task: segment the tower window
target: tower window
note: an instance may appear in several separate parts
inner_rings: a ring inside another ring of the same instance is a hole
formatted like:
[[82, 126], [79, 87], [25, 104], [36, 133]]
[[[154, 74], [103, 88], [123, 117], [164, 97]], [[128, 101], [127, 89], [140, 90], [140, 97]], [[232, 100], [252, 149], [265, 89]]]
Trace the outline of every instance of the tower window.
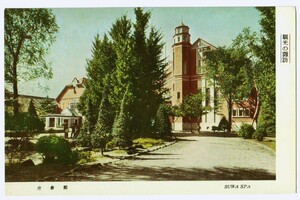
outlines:
[[183, 68], [184, 74], [187, 74], [187, 62], [185, 60]]

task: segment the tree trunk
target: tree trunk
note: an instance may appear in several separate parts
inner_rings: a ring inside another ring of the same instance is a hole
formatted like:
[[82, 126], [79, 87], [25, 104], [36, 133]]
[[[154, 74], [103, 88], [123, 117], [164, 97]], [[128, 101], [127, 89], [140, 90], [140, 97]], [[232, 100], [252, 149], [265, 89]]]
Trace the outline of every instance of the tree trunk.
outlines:
[[14, 58], [13, 65], [13, 111], [14, 115], [17, 115], [19, 112], [18, 94], [18, 89], [17, 72], [17, 60], [18, 59]]
[[258, 90], [256, 88], [257, 93], [256, 91], [256, 102], [255, 111], [253, 117], [252, 126], [254, 123], [255, 121], [257, 125], [257, 122], [259, 114], [261, 104], [260, 101], [260, 94]]
[[103, 157], [104, 153], [104, 148], [101, 148], [101, 154]]
[[229, 133], [231, 132], [232, 122], [232, 96], [230, 93], [228, 103], [228, 127], [227, 132]]
[[190, 125], [190, 129], [191, 133], [193, 133], [192, 120], [192, 118], [189, 118]]
[[11, 54], [13, 55], [13, 90], [13, 111], [14, 115], [17, 115], [19, 112], [18, 93], [18, 81], [17, 66], [19, 59], [20, 51], [24, 41], [26, 38], [27, 37], [25, 33], [22, 33], [19, 40], [17, 48], [15, 53]]

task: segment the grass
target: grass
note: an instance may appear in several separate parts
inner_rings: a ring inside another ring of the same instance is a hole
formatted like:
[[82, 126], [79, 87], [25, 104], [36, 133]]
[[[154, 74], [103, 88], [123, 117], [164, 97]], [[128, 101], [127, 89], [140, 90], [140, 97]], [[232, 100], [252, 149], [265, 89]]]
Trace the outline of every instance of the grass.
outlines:
[[266, 146], [267, 146], [276, 152], [276, 142], [274, 141], [269, 141], [271, 140], [267, 141], [261, 141], [260, 143]]
[[142, 147], [145, 148], [150, 148], [148, 147], [163, 145], [164, 143], [164, 141], [160, 139], [146, 138], [139, 138], [134, 140], [133, 141], [133, 142], [135, 146], [140, 145], [144, 146]]
[[272, 140], [267, 140], [259, 141], [255, 139], [252, 139], [252, 141], [254, 141], [266, 146], [270, 148], [274, 151], [276, 152], [276, 142]]

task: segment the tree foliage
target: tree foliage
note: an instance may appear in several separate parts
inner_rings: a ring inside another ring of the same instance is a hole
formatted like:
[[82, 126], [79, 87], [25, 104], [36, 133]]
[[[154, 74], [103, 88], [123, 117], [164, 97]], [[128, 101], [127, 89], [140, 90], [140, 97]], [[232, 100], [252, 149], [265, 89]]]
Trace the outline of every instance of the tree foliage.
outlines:
[[205, 52], [205, 60], [206, 64], [205, 71], [205, 76], [211, 80], [215, 81], [219, 88], [220, 93], [227, 103], [228, 113], [228, 119], [229, 123], [228, 132], [232, 131], [231, 130], [232, 120], [232, 109], [233, 103], [235, 99], [241, 99], [246, 93], [249, 97], [252, 85], [247, 81], [248, 77], [248, 70], [251, 66], [251, 60], [247, 57], [246, 53], [243, 49], [239, 48], [225, 47], [219, 47], [215, 50]]
[[[106, 96], [110, 105], [110, 110], [111, 116], [117, 120], [120, 116], [122, 106], [121, 105], [128, 86], [130, 84], [130, 94], [132, 103], [126, 105], [126, 112], [130, 114], [130, 119], [128, 122], [128, 132], [132, 136], [151, 136], [153, 128], [153, 123], [159, 106], [164, 100], [163, 94], [167, 91], [164, 87], [165, 69], [166, 66], [162, 58], [162, 51], [163, 45], [162, 41], [162, 36], [153, 26], [148, 31], [148, 24], [150, 19], [151, 13], [140, 8], [136, 8], [134, 11], [137, 19], [133, 22], [125, 15], [117, 19], [113, 24], [108, 34], [103, 36], [102, 40], [98, 34], [94, 40], [92, 50], [92, 59], [87, 62], [88, 83], [85, 91], [81, 98], [80, 105], [80, 109], [85, 116], [87, 113], [87, 99], [90, 99], [92, 107], [95, 108], [91, 113], [92, 118], [90, 123], [95, 125], [98, 117], [99, 107], [103, 97]], [[124, 110], [122, 115], [127, 115]]]
[[113, 118], [111, 115], [110, 110], [110, 106], [107, 98], [105, 97], [103, 97], [101, 103], [99, 111], [98, 118], [94, 131], [92, 133], [91, 137], [91, 141], [92, 147], [99, 148], [101, 148], [102, 155], [103, 154], [105, 147], [108, 141], [112, 138], [111, 136], [111, 132], [113, 120]]
[[34, 117], [38, 117], [36, 109], [33, 102], [33, 99], [31, 99], [29, 103], [28, 110], [28, 114]]
[[124, 148], [129, 146], [132, 144], [132, 140], [130, 134], [130, 125], [129, 127], [130, 122], [132, 113], [128, 109], [130, 106], [132, 102], [132, 97], [130, 85], [128, 83], [126, 91], [124, 95], [121, 103], [120, 112], [117, 116], [115, 120], [113, 125], [112, 132], [113, 140], [114, 144], [120, 148]]
[[198, 132], [200, 132], [201, 127], [200, 126], [201, 120], [203, 115], [207, 113], [207, 112], [211, 110], [211, 107], [209, 106], [204, 106], [202, 105], [203, 97], [201, 93], [196, 93], [198, 94], [191, 94], [184, 97], [183, 102], [179, 107], [180, 111], [180, 115], [183, 117], [187, 117], [189, 119], [190, 125], [190, 129], [192, 133], [193, 131], [193, 126], [192, 128], [193, 119], [195, 119], [197, 123], [198, 128]]
[[161, 104], [157, 112], [155, 120], [155, 126], [156, 136], [157, 138], [161, 138], [163, 139], [171, 136], [172, 132], [172, 130], [171, 123], [169, 117], [169, 110], [167, 106], [163, 104]]
[[48, 79], [52, 77], [52, 68], [45, 62], [45, 57], [49, 51], [49, 47], [55, 40], [55, 34], [58, 30], [55, 17], [49, 9], [5, 9], [4, 18], [4, 39], [5, 61], [5, 81], [13, 85], [14, 114], [19, 113], [18, 96], [18, 82], [21, 80], [28, 81], [39, 77], [43, 77]]
[[[275, 103], [276, 97], [276, 79], [275, 56], [275, 7], [259, 7], [256, 9], [260, 12], [261, 16], [260, 22], [261, 28], [261, 33], [251, 32], [249, 28], [245, 28], [242, 33], [238, 35], [236, 39], [234, 40], [233, 45], [236, 48], [242, 48], [246, 52], [248, 57], [252, 62], [252, 67], [248, 69], [253, 72], [248, 73], [250, 79], [252, 79], [253, 86], [256, 92], [256, 110], [254, 115], [254, 119], [257, 123], [258, 130], [256, 132], [259, 130], [263, 132], [263, 133], [270, 132], [265, 129], [273, 130], [274, 132], [271, 134], [275, 134], [275, 129], [276, 122], [275, 118], [276, 114], [276, 107]], [[266, 123], [272, 126], [267, 128], [264, 124]]]

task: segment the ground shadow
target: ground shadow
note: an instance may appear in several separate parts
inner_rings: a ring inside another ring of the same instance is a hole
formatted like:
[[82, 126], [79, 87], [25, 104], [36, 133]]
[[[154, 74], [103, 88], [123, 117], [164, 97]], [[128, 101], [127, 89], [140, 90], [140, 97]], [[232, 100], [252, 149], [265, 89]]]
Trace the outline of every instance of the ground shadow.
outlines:
[[262, 169], [234, 168], [217, 167], [212, 169], [194, 168], [184, 168], [162, 167], [153, 167], [129, 166], [121, 164], [118, 164], [113, 166], [101, 166], [86, 168], [81, 171], [70, 173], [56, 177], [49, 177], [48, 179], [44, 179], [44, 181], [186, 181], [191, 180], [195, 181], [238, 180], [276, 180], [276, 175], [267, 171]]

